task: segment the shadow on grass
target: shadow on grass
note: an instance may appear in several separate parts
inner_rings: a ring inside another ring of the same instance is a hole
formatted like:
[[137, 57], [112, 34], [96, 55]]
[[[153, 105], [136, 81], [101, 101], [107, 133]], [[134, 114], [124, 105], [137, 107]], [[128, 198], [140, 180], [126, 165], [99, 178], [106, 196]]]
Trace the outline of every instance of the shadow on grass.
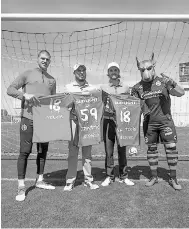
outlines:
[[[55, 186], [65, 186], [66, 182], [66, 179], [67, 169], [63, 169], [61, 170], [55, 171], [50, 173], [44, 174], [44, 179], [49, 183]], [[105, 169], [97, 168], [98, 167], [93, 167], [92, 170], [92, 174], [94, 178], [94, 181], [100, 181], [104, 179], [105, 175]], [[82, 170], [78, 170], [80, 171], [77, 171], [77, 177], [74, 186], [78, 186], [82, 184], [84, 180], [84, 174]]]
[[26, 190], [25, 196], [26, 195], [27, 196], [29, 192], [35, 189], [35, 185], [31, 186]]
[[[63, 170], [58, 170], [50, 173], [44, 174], [44, 179], [49, 183], [55, 186], [65, 186], [66, 182], [66, 177], [67, 169], [61, 169]], [[144, 166], [136, 165], [138, 166], [129, 167], [127, 168], [128, 174], [128, 178], [131, 179], [136, 180], [140, 180], [141, 178], [141, 176], [143, 176], [148, 179], [149, 179], [151, 175], [149, 166]], [[92, 170], [92, 174], [94, 178], [94, 181], [98, 181], [102, 182], [105, 178], [106, 176], [105, 169], [100, 168], [96, 167], [93, 167]], [[168, 171], [165, 169], [161, 167], [158, 167], [158, 177], [166, 181], [170, 180], [169, 179]], [[76, 181], [74, 186], [77, 186], [82, 185], [82, 184], [84, 180], [84, 174], [82, 170], [78, 170], [80, 171], [77, 171], [77, 176]], [[119, 167], [117, 164], [115, 167], [115, 176], [118, 177], [119, 173]]]
[[[128, 167], [128, 176], [130, 179], [139, 180], [140, 180], [141, 175], [148, 179], [151, 177], [150, 167], [148, 166], [142, 166], [138, 165], [133, 167]], [[169, 179], [169, 177], [167, 169], [160, 167], [158, 167], [158, 177], [166, 181], [170, 180]]]

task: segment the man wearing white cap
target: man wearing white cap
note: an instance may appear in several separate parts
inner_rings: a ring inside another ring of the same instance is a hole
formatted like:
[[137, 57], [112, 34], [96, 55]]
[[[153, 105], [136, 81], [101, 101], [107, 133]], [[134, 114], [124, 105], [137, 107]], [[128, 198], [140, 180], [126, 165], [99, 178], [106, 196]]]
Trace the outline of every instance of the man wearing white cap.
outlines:
[[[78, 157], [79, 147], [74, 144], [78, 141], [78, 123], [77, 118], [74, 113], [75, 113], [73, 109], [72, 108], [71, 115], [71, 121], [72, 133], [74, 133], [73, 139], [69, 142], [68, 169], [66, 177], [66, 186], [64, 187], [64, 191], [70, 191], [73, 189], [76, 178], [77, 172]], [[66, 85], [66, 91], [72, 93], [77, 92], [81, 92], [85, 91], [94, 90], [95, 88], [86, 81], [86, 69], [85, 65], [81, 64], [76, 64], [73, 69], [75, 69], [73, 73], [75, 77], [75, 81], [71, 82], [71, 83]], [[91, 189], [96, 189], [100, 187], [98, 185], [93, 183], [93, 177], [91, 174], [92, 167], [91, 160], [91, 154], [92, 146], [82, 146], [82, 162], [85, 179], [84, 185], [90, 188]]]
[[[121, 83], [120, 69], [119, 65], [115, 62], [111, 62], [108, 66], [108, 70], [109, 84], [103, 85], [102, 84], [101, 88], [105, 93], [105, 110], [104, 114], [103, 131], [104, 144], [105, 148], [106, 156], [105, 160], [106, 178], [102, 183], [101, 185], [103, 186], [107, 186], [111, 184], [115, 180], [114, 165], [114, 159], [113, 157], [114, 147], [116, 136], [116, 128], [113, 109], [111, 105], [110, 101], [108, 97], [108, 94], [129, 94], [129, 86], [122, 82]], [[126, 148], [125, 146], [121, 147], [117, 143], [118, 151], [119, 173], [119, 182], [124, 183], [127, 185], [135, 185], [132, 181], [127, 178], [127, 174], [128, 175], [126, 170], [127, 166], [126, 152]]]

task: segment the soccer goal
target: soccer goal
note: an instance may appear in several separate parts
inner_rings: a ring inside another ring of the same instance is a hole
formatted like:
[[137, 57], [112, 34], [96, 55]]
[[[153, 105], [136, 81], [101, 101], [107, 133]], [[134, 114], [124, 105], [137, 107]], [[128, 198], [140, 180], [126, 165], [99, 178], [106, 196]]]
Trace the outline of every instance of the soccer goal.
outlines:
[[[52, 59], [49, 71], [57, 80], [57, 91], [60, 92], [65, 84], [73, 80], [73, 66], [77, 63], [82, 63], [86, 65], [88, 81], [93, 84], [99, 84], [108, 82], [107, 73], [107, 66], [109, 62], [116, 61], [120, 66], [122, 78], [131, 86], [140, 80], [140, 74], [136, 65], [136, 56], [141, 60], [148, 59], [153, 51], [155, 55], [157, 74], [163, 73], [171, 77], [178, 82], [180, 81], [180, 70], [178, 65], [189, 62], [189, 19], [187, 16], [183, 17], [174, 16], [168, 17], [161, 15], [142, 15], [121, 15], [115, 16], [99, 15], [82, 17], [75, 15], [70, 15], [66, 18], [62, 15], [51, 17], [41, 15], [38, 17], [28, 15], [24, 17], [16, 15], [12, 16], [4, 16], [3, 20], [25, 20], [36, 21], [36, 26], [39, 20], [47, 21], [51, 20], [49, 30], [41, 33], [33, 31], [29, 32], [23, 31], [21, 27], [15, 31], [11, 31], [3, 29], [1, 33], [1, 56], [2, 76], [1, 81], [2, 97], [1, 101], [3, 109], [7, 110], [8, 114], [14, 116], [18, 116], [20, 112], [19, 108], [20, 104], [6, 94], [7, 88], [17, 75], [27, 69], [36, 67], [37, 53], [44, 48], [50, 52]], [[189, 126], [189, 72], [186, 67], [186, 76], [184, 81], [180, 82], [186, 90], [185, 96], [179, 98], [172, 98], [172, 107], [173, 117], [177, 126]], [[57, 20], [61, 21], [71, 20], [80, 21], [80, 22], [89, 20], [94, 21], [101, 21], [101, 26], [80, 30], [78, 25], [78, 30], [69, 32], [60, 32], [57, 27], [57, 32], [51, 32], [50, 29]], [[109, 24], [104, 25], [104, 21], [109, 21]]]

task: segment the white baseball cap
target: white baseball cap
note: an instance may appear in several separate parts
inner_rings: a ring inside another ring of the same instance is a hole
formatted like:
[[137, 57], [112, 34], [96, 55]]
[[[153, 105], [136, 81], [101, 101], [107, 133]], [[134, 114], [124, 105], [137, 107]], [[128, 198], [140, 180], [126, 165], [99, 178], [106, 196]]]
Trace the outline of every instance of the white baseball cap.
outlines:
[[108, 69], [114, 66], [114, 67], [118, 67], [116, 68], [120, 69], [119, 64], [116, 63], [116, 62], [112, 62], [108, 64]]
[[78, 63], [80, 64], [75, 64], [73, 68], [75, 72], [80, 66], [81, 66], [85, 68], [86, 71], [86, 68], [84, 64], [82, 64]]

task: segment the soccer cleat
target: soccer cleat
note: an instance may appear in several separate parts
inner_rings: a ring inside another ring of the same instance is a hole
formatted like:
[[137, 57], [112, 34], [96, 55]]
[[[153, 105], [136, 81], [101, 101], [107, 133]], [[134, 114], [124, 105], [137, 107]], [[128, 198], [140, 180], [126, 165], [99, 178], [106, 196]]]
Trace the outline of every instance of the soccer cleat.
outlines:
[[158, 177], [152, 177], [146, 182], [145, 186], [149, 187], [153, 186], [155, 183], [158, 183]]
[[43, 181], [36, 181], [35, 186], [38, 188], [50, 190], [54, 190], [55, 188], [56, 187], [47, 183], [42, 180]]
[[64, 187], [64, 191], [71, 191], [73, 188], [74, 184], [72, 183], [66, 183], [66, 186]]
[[25, 197], [25, 193], [26, 189], [25, 191], [25, 186], [22, 186], [18, 187], [18, 192], [16, 198], [17, 201], [24, 201], [26, 196]]
[[181, 190], [182, 188], [180, 184], [178, 184], [178, 182], [176, 178], [170, 178], [169, 180], [169, 184], [176, 190]]
[[107, 178], [101, 183], [101, 186], [105, 186], [103, 187], [108, 186], [112, 183], [113, 183], [113, 180], [109, 177], [105, 177]]
[[88, 181], [85, 181], [84, 184], [85, 187], [88, 187], [93, 190], [97, 189], [100, 187], [98, 185]]
[[135, 185], [134, 182], [127, 178], [123, 179], [119, 179], [118, 182], [123, 183], [124, 183], [129, 186], [131, 186]]

